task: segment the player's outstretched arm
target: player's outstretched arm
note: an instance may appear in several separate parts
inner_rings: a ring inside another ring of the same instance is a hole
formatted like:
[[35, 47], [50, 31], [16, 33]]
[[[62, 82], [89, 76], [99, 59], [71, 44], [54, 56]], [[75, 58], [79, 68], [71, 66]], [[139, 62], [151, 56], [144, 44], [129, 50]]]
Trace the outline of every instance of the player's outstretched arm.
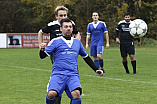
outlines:
[[97, 73], [100, 75], [98, 76], [103, 76], [103, 71], [98, 69], [95, 65], [91, 58], [88, 56], [85, 58], [83, 58], [86, 63]]

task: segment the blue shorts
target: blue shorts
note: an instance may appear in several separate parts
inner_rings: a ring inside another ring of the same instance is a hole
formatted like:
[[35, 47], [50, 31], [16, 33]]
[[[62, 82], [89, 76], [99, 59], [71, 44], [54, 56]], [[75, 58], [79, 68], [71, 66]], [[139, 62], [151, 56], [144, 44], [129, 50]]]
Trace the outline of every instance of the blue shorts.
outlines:
[[97, 56], [97, 54], [101, 54], [102, 56], [103, 52], [103, 47], [105, 46], [91, 46], [90, 49], [90, 55], [93, 56]]
[[58, 92], [58, 96], [61, 97], [62, 94], [64, 90], [65, 90], [68, 96], [68, 97], [72, 99], [71, 92], [76, 89], [79, 88], [80, 90], [80, 94], [82, 94], [82, 88], [79, 80], [79, 76], [73, 76], [59, 75], [51, 75], [50, 80], [47, 86], [47, 92], [51, 90], [54, 90]]

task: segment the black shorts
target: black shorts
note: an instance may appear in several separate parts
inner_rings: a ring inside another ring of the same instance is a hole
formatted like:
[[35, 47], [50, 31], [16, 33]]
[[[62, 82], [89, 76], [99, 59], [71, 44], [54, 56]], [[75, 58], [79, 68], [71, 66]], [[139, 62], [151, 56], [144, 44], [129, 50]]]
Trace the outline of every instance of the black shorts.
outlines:
[[130, 56], [131, 54], [135, 54], [135, 50], [134, 43], [133, 42], [129, 42], [127, 43], [121, 43], [120, 46], [121, 57], [126, 57], [128, 53]]

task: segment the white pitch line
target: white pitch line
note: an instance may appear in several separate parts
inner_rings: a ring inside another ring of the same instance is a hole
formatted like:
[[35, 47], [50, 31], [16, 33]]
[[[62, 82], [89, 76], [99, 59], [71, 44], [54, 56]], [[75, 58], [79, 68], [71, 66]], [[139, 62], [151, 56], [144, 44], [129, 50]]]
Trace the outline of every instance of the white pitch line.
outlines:
[[0, 66], [4, 66], [16, 68], [20, 69], [33, 70], [43, 71], [52, 72], [52, 70], [39, 69], [33, 68], [23, 67], [19, 66], [7, 65], [0, 65]]
[[112, 78], [108, 77], [104, 76], [106, 77], [101, 77], [97, 75], [98, 76], [94, 75], [86, 75], [82, 74], [80, 75], [91, 77], [101, 78], [106, 79], [116, 80], [120, 81], [131, 82], [139, 83], [148, 84], [152, 84], [156, 85], [157, 83], [150, 82], [140, 81], [127, 80], [116, 78]]
[[[97, 75], [98, 76], [94, 75], [89, 75], [81, 74], [80, 76], [94, 77], [99, 78], [107, 79], [120, 81], [131, 82], [139, 83], [146, 84], [151, 84], [156, 85], [157, 83], [150, 82], [140, 81], [127, 80], [123, 79], [116, 78], [112, 78], [104, 76], [105, 77], [101, 77]], [[32, 70], [44, 71], [51, 72], [52, 70], [39, 69], [33, 68], [23, 67], [19, 66], [7, 65], [0, 65], [0, 66], [4, 66], [17, 68], [21, 69]]]

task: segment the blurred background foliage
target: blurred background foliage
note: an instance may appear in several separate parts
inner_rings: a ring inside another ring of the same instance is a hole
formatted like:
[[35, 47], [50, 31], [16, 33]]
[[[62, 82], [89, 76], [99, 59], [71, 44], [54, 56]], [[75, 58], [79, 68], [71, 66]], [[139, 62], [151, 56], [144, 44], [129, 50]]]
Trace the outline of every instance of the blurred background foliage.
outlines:
[[147, 23], [148, 27], [148, 31], [146, 36], [145, 37], [145, 38], [149, 38], [157, 40], [157, 28], [156, 30], [157, 24], [157, 0], [0, 0], [0, 15], [1, 13], [0, 20], [0, 33], [37, 33], [42, 27], [47, 25], [50, 21], [56, 20], [54, 13], [55, 8], [59, 5], [63, 5], [67, 7], [69, 10], [68, 17], [75, 22], [76, 25], [79, 31], [83, 33], [83, 40], [85, 40], [87, 26], [89, 22], [92, 22], [92, 12], [98, 12], [100, 16], [100, 20], [105, 22], [107, 26], [109, 33], [110, 39], [114, 39], [115, 31], [119, 21], [124, 19], [123, 18], [123, 14], [126, 12], [130, 12], [132, 16], [132, 20], [138, 18], [143, 20]]

